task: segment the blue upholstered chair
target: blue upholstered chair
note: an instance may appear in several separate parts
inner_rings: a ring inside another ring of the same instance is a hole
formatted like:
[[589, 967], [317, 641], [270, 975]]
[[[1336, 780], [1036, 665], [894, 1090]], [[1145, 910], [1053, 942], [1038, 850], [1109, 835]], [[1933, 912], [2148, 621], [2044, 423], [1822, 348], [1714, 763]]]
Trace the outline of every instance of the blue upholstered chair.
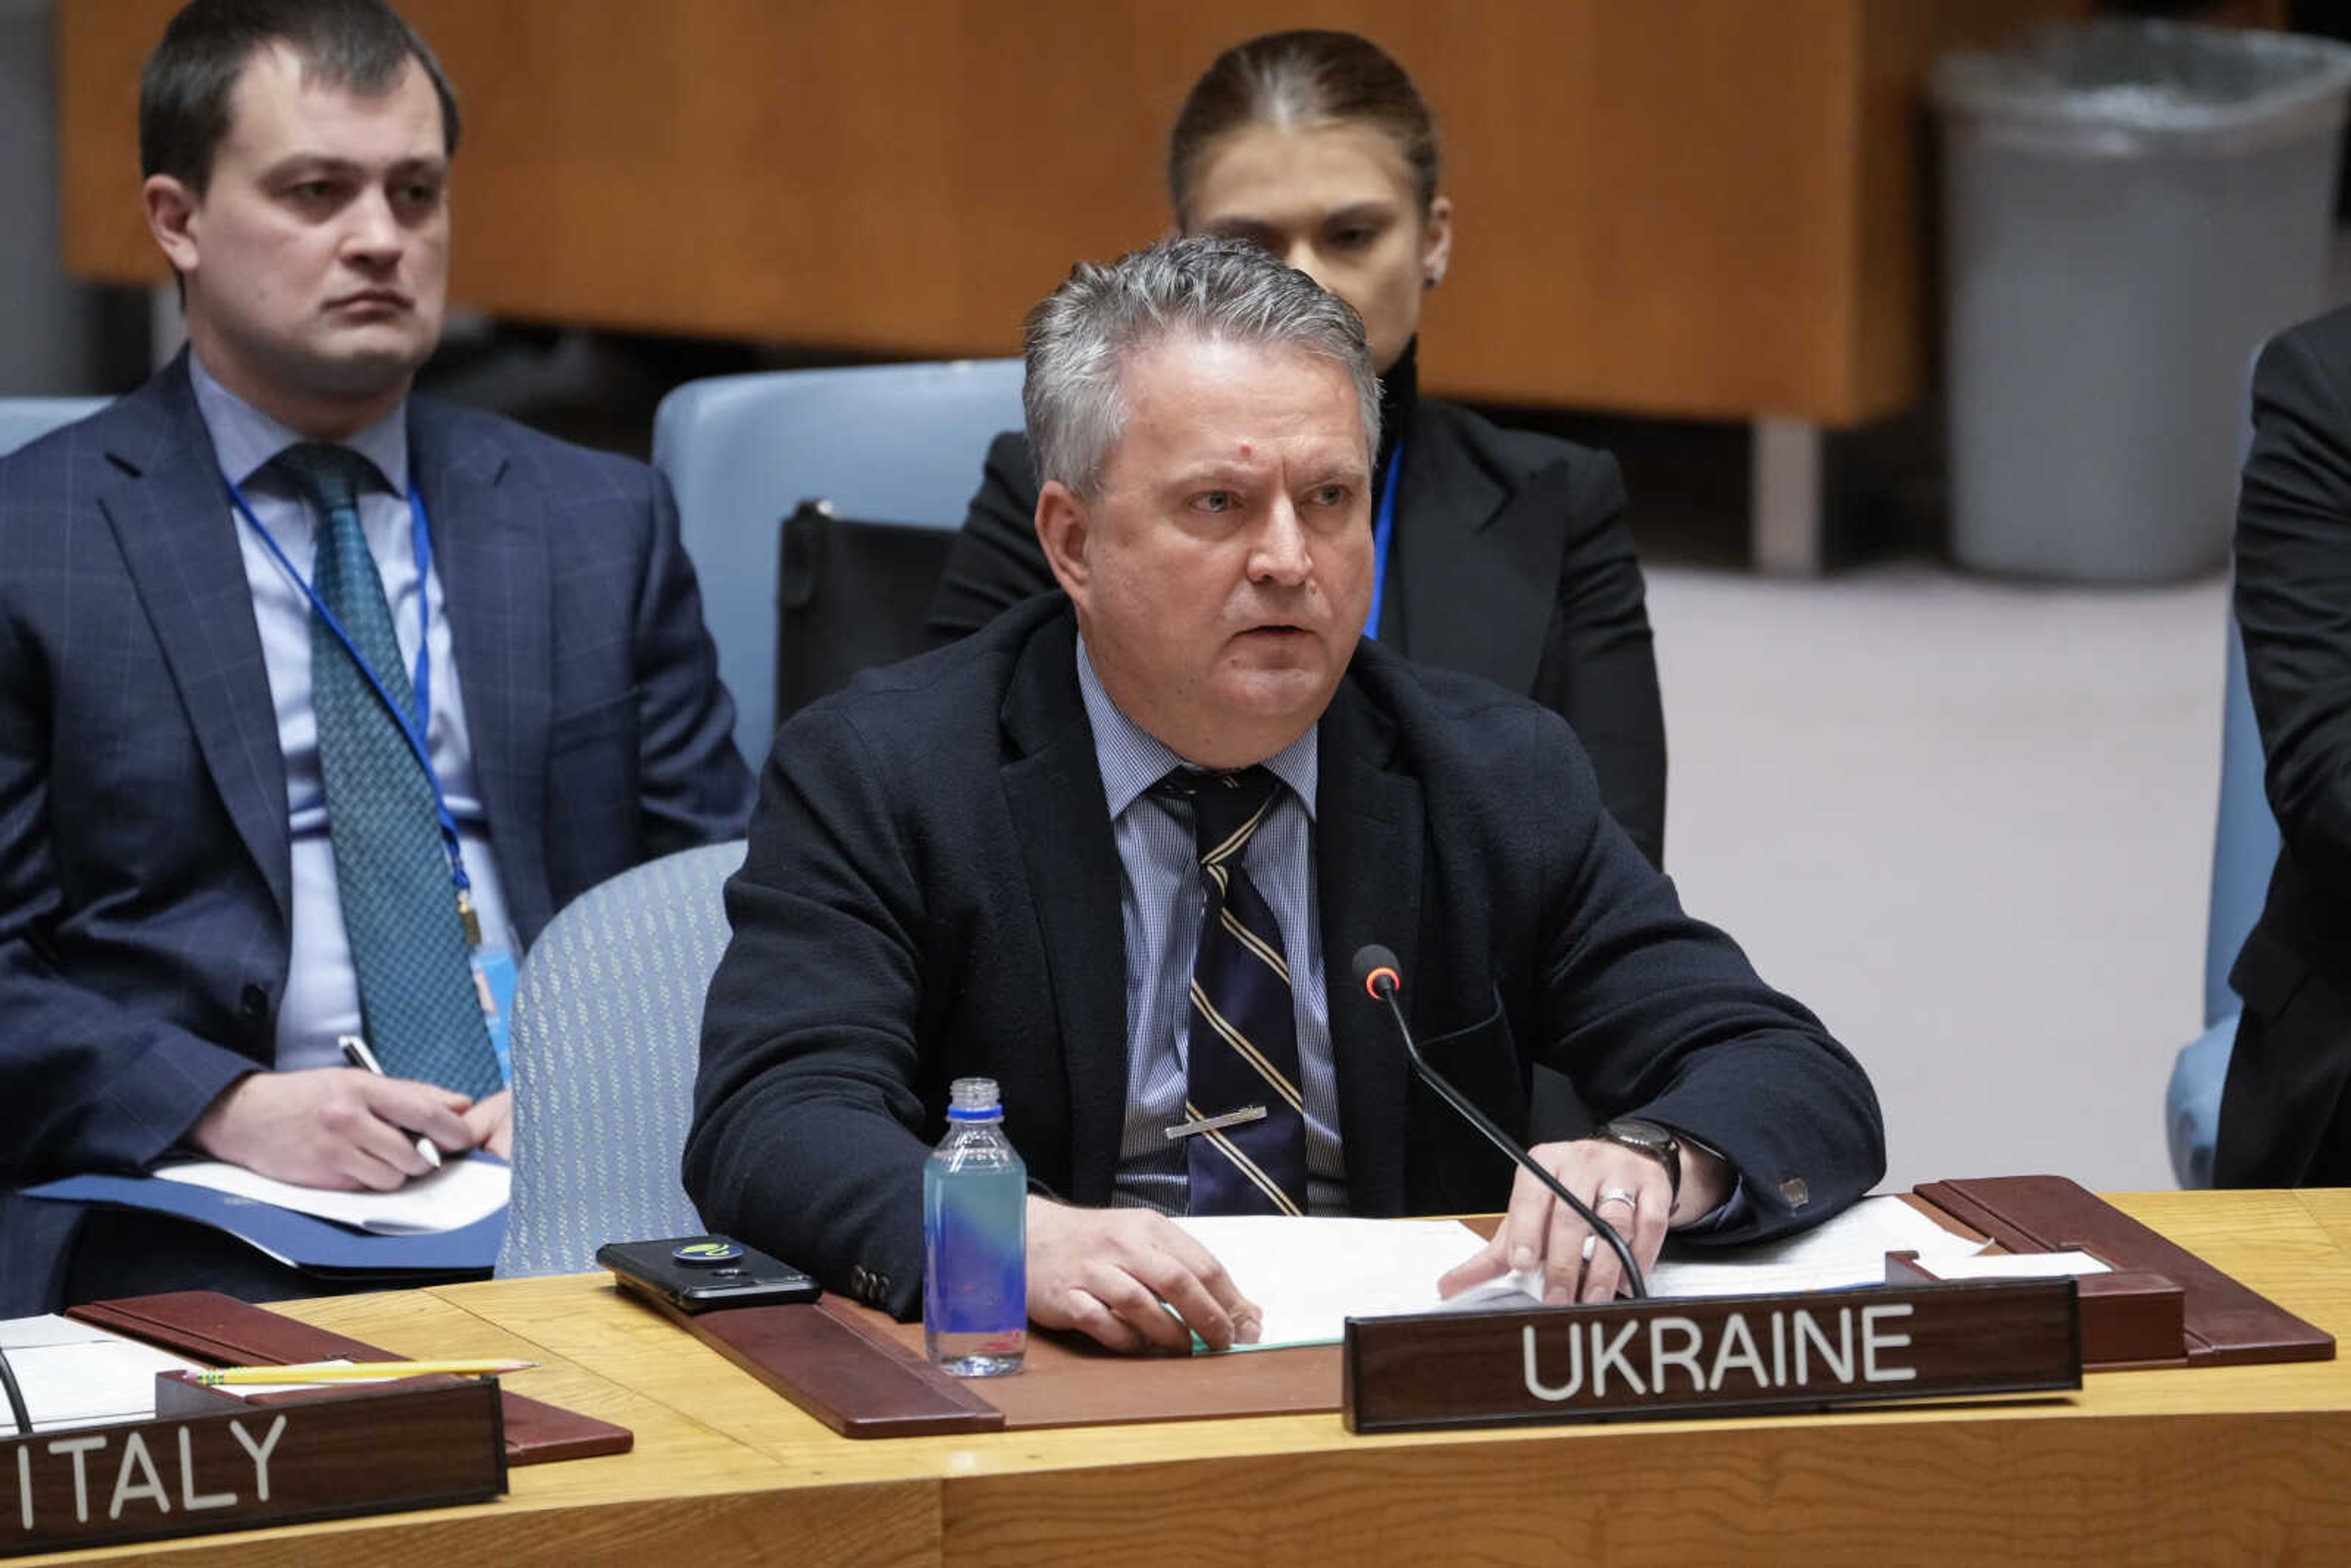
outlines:
[[774, 729], [779, 523], [804, 499], [829, 499], [841, 517], [950, 528], [961, 526], [992, 436], [1022, 424], [1020, 361], [998, 360], [786, 371], [713, 378], [682, 385], [663, 401], [656, 417], [653, 460], [675, 489], [685, 549], [695, 567], [722, 674], [738, 707], [737, 743], [755, 769], [767, 757]]
[[2241, 635], [2232, 614], [2226, 627], [2227, 688], [2223, 719], [2221, 771], [2205, 954], [2204, 1033], [2179, 1051], [2165, 1096], [2167, 1130], [2173, 1171], [2183, 1187], [2210, 1186], [2219, 1105], [2242, 1003], [2228, 984], [2228, 974], [2263, 904], [2268, 878], [2279, 851], [2280, 835], [2264, 794], [2262, 749], [2251, 702]]
[[55, 429], [99, 411], [110, 400], [103, 398], [46, 398], [26, 397], [0, 399], [0, 456], [11, 453]]
[[720, 889], [744, 858], [745, 843], [736, 841], [672, 854], [612, 878], [573, 901], [546, 927], [522, 966], [512, 1022], [515, 1157], [509, 1224], [496, 1271], [503, 1278], [588, 1270], [603, 1241], [692, 1234], [703, 1227], [680, 1182], [679, 1166], [689, 1119], [705, 996], [729, 935]]
[[[2219, 1109], [2242, 1003], [2228, 984], [2228, 972], [2260, 913], [2281, 840], [2265, 796], [2263, 752], [2252, 705], [2241, 632], [2231, 611], [2225, 625], [2225, 683], [2221, 767], [2205, 956], [2204, 1033], [2179, 1051], [2168, 1086], [2165, 1111], [2169, 1155], [2176, 1177], [2184, 1187], [2210, 1187]], [[2248, 386], [2237, 449], [2241, 469], [2252, 440], [2249, 363]]]

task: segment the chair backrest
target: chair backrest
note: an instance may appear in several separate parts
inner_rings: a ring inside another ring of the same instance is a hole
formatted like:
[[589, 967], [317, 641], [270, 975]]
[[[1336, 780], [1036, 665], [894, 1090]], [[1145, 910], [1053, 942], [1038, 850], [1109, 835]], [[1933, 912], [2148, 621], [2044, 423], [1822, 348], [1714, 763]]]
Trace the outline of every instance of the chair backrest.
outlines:
[[511, 1024], [514, 1103], [513, 1198], [496, 1273], [509, 1277], [588, 1270], [603, 1241], [692, 1234], [704, 1228], [681, 1185], [680, 1162], [690, 1114], [705, 992], [729, 936], [721, 894], [724, 881], [741, 864], [746, 845], [737, 841], [674, 853], [625, 873], [583, 894], [550, 921], [523, 963]]
[[104, 398], [0, 398], [0, 455], [6, 455], [53, 430], [97, 413], [111, 400]]
[[2263, 751], [2251, 701], [2241, 633], [2232, 613], [2226, 623], [2226, 694], [2224, 699], [2221, 769], [2209, 909], [2204, 994], [2205, 1024], [2208, 1029], [2241, 1007], [2226, 977], [2260, 913], [2281, 844], [2280, 833], [2265, 796]]
[[[2241, 632], [2231, 609], [2225, 626], [2225, 680], [2221, 768], [2209, 910], [2204, 993], [2204, 1023], [2208, 1030], [2240, 1009], [2241, 1002], [2226, 981], [2237, 954], [2259, 915], [2282, 841], [2266, 799], [2263, 750], [2252, 704]], [[2254, 437], [2251, 388], [2259, 350], [2248, 363], [2236, 447], [2240, 482]]]
[[959, 527], [979, 483], [987, 447], [996, 434], [1022, 424], [1020, 361], [997, 360], [772, 372], [707, 379], [678, 387], [664, 400], [656, 415], [653, 458], [676, 492], [684, 546], [696, 570], [722, 674], [738, 707], [737, 741], [756, 768], [768, 754], [775, 727], [778, 524], [805, 499], [828, 499], [841, 517], [950, 528]]

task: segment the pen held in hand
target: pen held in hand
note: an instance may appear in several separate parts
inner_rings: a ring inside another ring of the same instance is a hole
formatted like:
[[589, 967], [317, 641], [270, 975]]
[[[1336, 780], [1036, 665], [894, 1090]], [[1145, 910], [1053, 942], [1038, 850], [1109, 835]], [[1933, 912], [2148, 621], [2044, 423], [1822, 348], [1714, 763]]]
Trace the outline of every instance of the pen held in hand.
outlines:
[[[343, 1056], [350, 1066], [378, 1076], [388, 1076], [362, 1038], [355, 1033], [339, 1036], [338, 1043]], [[420, 1155], [433, 1170], [442, 1169], [443, 1162], [439, 1149], [428, 1136], [418, 1134], [413, 1142]]]

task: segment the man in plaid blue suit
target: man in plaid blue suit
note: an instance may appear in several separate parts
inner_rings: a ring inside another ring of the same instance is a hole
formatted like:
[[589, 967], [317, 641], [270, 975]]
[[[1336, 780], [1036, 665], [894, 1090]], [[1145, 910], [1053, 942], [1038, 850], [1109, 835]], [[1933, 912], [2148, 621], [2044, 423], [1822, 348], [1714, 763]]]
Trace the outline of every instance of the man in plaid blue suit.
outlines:
[[[440, 334], [450, 222], [445, 194], [456, 107], [437, 62], [381, 0], [195, 0], [174, 20], [141, 88], [141, 148], [150, 227], [180, 278], [191, 349], [144, 388], [0, 463], [0, 1318], [99, 1295], [210, 1285], [254, 1298], [317, 1287], [191, 1225], [20, 1196], [61, 1175], [138, 1171], [175, 1152], [324, 1187], [392, 1187], [428, 1168], [421, 1144], [504, 1152], [507, 1094], [477, 1077], [472, 1089], [336, 1064], [343, 1033], [380, 1033], [383, 989], [425, 961], [356, 939], [375, 890], [355, 885], [357, 810], [321, 754], [344, 744], [340, 713], [386, 725], [394, 808], [375, 813], [446, 879], [428, 904], [477, 954], [519, 953], [562, 904], [656, 854], [741, 833], [752, 790], [664, 482], [640, 465], [409, 392]], [[329, 549], [343, 550], [396, 672], [356, 653], [320, 594]], [[366, 665], [361, 698], [331, 710], [329, 689]], [[321, 464], [345, 476], [324, 501], [300, 470]]]

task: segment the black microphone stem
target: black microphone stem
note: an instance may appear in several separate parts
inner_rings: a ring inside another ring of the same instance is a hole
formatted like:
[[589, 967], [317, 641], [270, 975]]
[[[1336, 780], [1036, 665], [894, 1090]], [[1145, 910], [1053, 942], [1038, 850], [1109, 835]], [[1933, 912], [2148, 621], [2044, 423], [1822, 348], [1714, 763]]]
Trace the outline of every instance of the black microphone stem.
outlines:
[[1593, 1234], [1604, 1239], [1618, 1257], [1632, 1298], [1647, 1300], [1646, 1281], [1624, 1237], [1529, 1155], [1495, 1123], [1438, 1073], [1423, 1056], [1396, 999], [1396, 987], [1391, 982], [1376, 990], [1393, 1015], [1411, 1064], [1420, 1079], [1520, 1167], [1531, 1173], [1588, 1224]]
[[5, 1402], [20, 1436], [33, 1437], [35, 1427], [19, 1385], [4, 1351], [0, 1351], [0, 1393], [5, 1393]]

